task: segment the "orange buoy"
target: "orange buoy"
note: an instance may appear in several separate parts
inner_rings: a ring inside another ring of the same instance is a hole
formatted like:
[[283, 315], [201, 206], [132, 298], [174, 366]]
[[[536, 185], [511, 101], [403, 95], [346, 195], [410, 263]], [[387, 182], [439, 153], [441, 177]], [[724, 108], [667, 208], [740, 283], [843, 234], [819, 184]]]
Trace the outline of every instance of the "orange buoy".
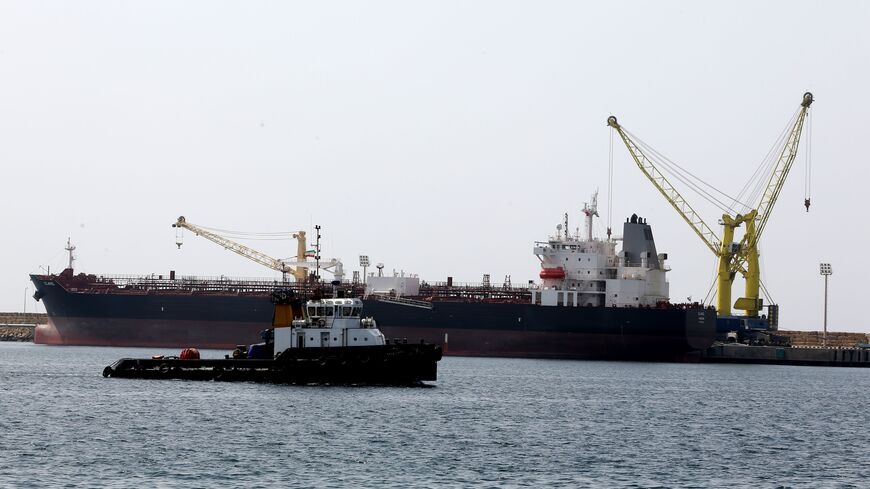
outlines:
[[180, 352], [179, 358], [183, 360], [200, 360], [200, 352], [195, 348], [185, 348]]

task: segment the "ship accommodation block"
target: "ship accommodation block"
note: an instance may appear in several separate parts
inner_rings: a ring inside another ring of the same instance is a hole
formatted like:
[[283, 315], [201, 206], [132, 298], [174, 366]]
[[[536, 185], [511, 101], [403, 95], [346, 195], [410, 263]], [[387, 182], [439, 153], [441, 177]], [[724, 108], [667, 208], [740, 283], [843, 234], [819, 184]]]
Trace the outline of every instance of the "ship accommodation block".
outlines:
[[635, 215], [624, 224], [622, 250], [617, 254], [615, 241], [591, 240], [568, 236], [557, 236], [544, 243], [538, 243], [534, 250], [542, 264], [542, 286], [532, 291], [532, 303], [547, 306], [600, 307], [630, 307], [653, 306], [669, 299], [669, 288], [666, 278], [667, 268], [664, 264], [667, 254], [657, 254], [651, 227]]

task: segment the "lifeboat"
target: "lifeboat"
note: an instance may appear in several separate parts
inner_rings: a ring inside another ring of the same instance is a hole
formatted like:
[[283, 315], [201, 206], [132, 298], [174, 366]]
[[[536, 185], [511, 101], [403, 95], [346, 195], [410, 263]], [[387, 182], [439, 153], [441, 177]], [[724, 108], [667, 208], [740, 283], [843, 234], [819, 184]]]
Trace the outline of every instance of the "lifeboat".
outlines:
[[563, 279], [565, 276], [564, 268], [558, 267], [556, 268], [543, 268], [539, 275], [541, 279]]

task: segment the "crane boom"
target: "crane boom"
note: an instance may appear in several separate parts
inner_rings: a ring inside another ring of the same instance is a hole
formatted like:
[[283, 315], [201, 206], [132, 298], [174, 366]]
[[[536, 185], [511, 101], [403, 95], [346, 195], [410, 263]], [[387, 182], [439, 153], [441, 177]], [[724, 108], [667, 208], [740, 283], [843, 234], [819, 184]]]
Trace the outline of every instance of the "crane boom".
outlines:
[[608, 125], [617, 131], [638, 167], [707, 246], [718, 258], [717, 285], [717, 309], [730, 315], [731, 299], [731, 286], [734, 276], [733, 270], [734, 256], [732, 249], [734, 230], [744, 221], [742, 216], [731, 217], [723, 214], [723, 235], [720, 240], [716, 234], [656, 167], [651, 159], [647, 157], [636, 143], [630, 138], [614, 116], [610, 116], [607, 121]]
[[[311, 262], [305, 260], [305, 231], [300, 231], [292, 235], [299, 241], [299, 252], [296, 260], [282, 260], [271, 257], [263, 253], [233, 241], [194, 224], [187, 222], [184, 216], [180, 216], [172, 226], [177, 228], [186, 229], [244, 257], [269, 268], [285, 274], [290, 273], [299, 281], [305, 281], [308, 277], [308, 270], [314, 268], [319, 264], [320, 268], [328, 270], [334, 275], [336, 280], [342, 280], [344, 275], [342, 262], [334, 258], [327, 261]], [[319, 255], [319, 243], [316, 251]], [[177, 241], [178, 246], [181, 247], [181, 242]]]
[[755, 241], [759, 239], [767, 223], [797, 154], [804, 123], [809, 108], [813, 101], [813, 94], [807, 91], [803, 97], [800, 110], [797, 119], [783, 148], [777, 163], [772, 173], [766, 189], [757, 208]]
[[271, 257], [248, 247], [230, 240], [186, 221], [185, 216], [180, 216], [172, 227], [186, 229], [242, 256], [269, 268], [284, 273], [288, 273], [293, 271], [292, 267], [285, 262]]
[[640, 148], [625, 132], [615, 116], [610, 116], [607, 120], [608, 125], [616, 130], [639, 168], [642, 172], [661, 193], [677, 212], [689, 225], [714, 254], [720, 254], [722, 245], [716, 234], [703, 220], [700, 216], [688, 203], [669, 181], [656, 167]]
[[[736, 300], [735, 307], [746, 311], [747, 316], [756, 316], [762, 305], [759, 295], [760, 279], [758, 241], [766, 225], [796, 156], [804, 123], [813, 98], [811, 92], [805, 92], [797, 118], [781, 151], [759, 205], [743, 215], [738, 214], [733, 216], [726, 214], [722, 215], [723, 234], [720, 240], [716, 235], [657, 168], [636, 143], [627, 135], [614, 116], [607, 118], [608, 125], [615, 129], [625, 144], [636, 164], [693, 230], [719, 259], [717, 282], [717, 309], [721, 315], [731, 315], [731, 288], [735, 274], [739, 271], [745, 278], [745, 296]], [[745, 223], [745, 231], [738, 247], [733, 244], [734, 230]]]
[[797, 154], [801, 135], [804, 122], [813, 99], [812, 93], [806, 92], [803, 96], [800, 110], [787, 138], [770, 178], [767, 186], [759, 204], [753, 212], [751, 222], [747, 221], [746, 231], [741, 241], [738, 253], [735, 258], [733, 267], [744, 269], [745, 285], [745, 296], [737, 300], [736, 307], [745, 310], [748, 315], [756, 315], [761, 306], [759, 295], [761, 280], [760, 276], [758, 243], [767, 223]]

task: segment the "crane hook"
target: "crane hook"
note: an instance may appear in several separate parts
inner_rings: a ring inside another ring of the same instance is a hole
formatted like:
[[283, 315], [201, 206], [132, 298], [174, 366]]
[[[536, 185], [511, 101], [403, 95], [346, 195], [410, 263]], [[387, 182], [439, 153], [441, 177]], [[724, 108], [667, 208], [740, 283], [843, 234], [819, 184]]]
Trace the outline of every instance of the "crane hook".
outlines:
[[811, 204], [810, 199], [811, 198], [806, 198], [804, 204], [806, 208], [806, 212], [808, 212]]

